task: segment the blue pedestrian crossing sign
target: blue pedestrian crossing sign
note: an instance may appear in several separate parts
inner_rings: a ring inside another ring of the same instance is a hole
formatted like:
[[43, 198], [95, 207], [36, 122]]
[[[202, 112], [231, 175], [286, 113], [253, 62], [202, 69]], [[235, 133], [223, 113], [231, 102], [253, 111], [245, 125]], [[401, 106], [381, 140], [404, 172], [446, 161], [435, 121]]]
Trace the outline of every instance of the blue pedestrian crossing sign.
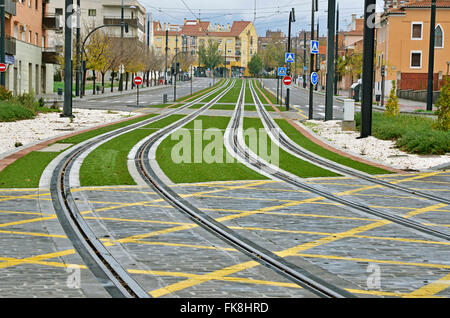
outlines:
[[288, 63], [294, 63], [295, 61], [295, 54], [293, 53], [286, 53], [285, 56], [285, 62]]
[[313, 72], [311, 75], [311, 82], [314, 86], [315, 85], [318, 83], [318, 76], [317, 72]]
[[279, 67], [278, 70], [278, 76], [285, 76], [287, 75], [286, 71], [286, 67]]
[[319, 54], [319, 41], [313, 41], [315, 40], [311, 41], [311, 54]]

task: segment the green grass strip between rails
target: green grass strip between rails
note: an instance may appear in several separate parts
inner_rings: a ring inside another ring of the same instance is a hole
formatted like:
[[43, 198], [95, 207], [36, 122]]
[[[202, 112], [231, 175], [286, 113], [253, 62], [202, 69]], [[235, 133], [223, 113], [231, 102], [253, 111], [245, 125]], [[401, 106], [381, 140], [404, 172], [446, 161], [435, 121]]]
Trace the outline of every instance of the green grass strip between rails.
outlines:
[[[275, 165], [278, 164], [279, 168], [286, 171], [303, 178], [318, 177], [329, 177], [340, 176], [335, 173], [322, 168], [300, 159], [294, 156], [275, 145], [265, 131], [262, 121], [258, 118], [250, 118], [246, 117], [244, 120], [244, 132], [252, 128], [256, 129], [258, 138], [258, 142], [251, 142], [247, 135], [245, 139], [247, 146], [256, 154], [263, 159]], [[260, 138], [266, 138], [266, 144], [264, 145], [264, 141]], [[276, 156], [271, 154], [279, 154], [277, 159]], [[262, 149], [261, 145], [265, 146], [265, 149]]]
[[183, 118], [185, 115], [172, 115], [140, 128], [119, 136], [111, 140], [97, 148], [85, 158], [81, 167], [80, 174], [80, 184], [83, 186], [101, 186], [124, 185], [136, 185], [128, 170], [127, 163], [127, 157], [133, 146], [146, 137], [160, 129], [165, 127], [174, 122]]
[[[173, 134], [164, 140], [157, 149], [156, 158], [160, 167], [170, 180], [175, 183], [187, 183], [220, 181], [249, 180], [266, 180], [267, 178], [255, 172], [251, 169], [233, 159], [227, 152], [223, 143], [223, 136], [224, 132], [231, 118], [224, 117], [199, 116], [196, 120], [184, 126], [183, 136], [178, 136], [174, 141], [172, 138]], [[201, 138], [207, 129], [212, 133], [211, 139]], [[175, 156], [179, 157], [183, 156], [187, 159], [180, 163], [181, 160], [174, 160]], [[185, 143], [180, 144], [184, 139]], [[194, 133], [193, 129], [197, 129]]]

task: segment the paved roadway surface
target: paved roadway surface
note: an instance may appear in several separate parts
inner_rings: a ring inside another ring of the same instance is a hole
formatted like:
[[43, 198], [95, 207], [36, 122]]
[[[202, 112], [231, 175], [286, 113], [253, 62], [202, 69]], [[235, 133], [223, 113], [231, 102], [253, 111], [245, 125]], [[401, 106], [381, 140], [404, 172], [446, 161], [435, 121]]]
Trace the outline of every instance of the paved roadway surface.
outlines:
[[[172, 189], [218, 221], [272, 251], [278, 252], [289, 261], [361, 297], [450, 297], [450, 242], [439, 240], [357, 211], [345, 209], [339, 205], [281, 182], [267, 180], [263, 181], [235, 181], [174, 185]], [[252, 297], [314, 297], [310, 293], [238, 252], [176, 211], [147, 187], [131, 186], [112, 186], [108, 187], [79, 187], [71, 190], [83, 216], [111, 253], [153, 297]], [[52, 210], [52, 204], [49, 189], [0, 189], [0, 297], [109, 297], [75, 251]], [[306, 181], [343, 197], [385, 211], [407, 217], [445, 232], [450, 232], [450, 206], [397, 193], [350, 178], [319, 178]], [[450, 198], [450, 172], [433, 172], [383, 176], [387, 180], [396, 181], [407, 187]], [[92, 107], [108, 109], [125, 109], [129, 96], [107, 98], [108, 102], [92, 101]], [[159, 102], [160, 92], [143, 97], [146, 103]], [[303, 97], [301, 89], [294, 89], [293, 97], [300, 106]], [[209, 79], [198, 80], [198, 89], [209, 86]], [[216, 111], [222, 115], [229, 115], [228, 111]], [[185, 84], [184, 90], [190, 90], [189, 82]]]
[[[138, 109], [137, 104], [136, 88], [132, 92], [128, 91], [121, 95], [108, 96], [107, 94], [92, 99], [91, 95], [89, 99], [81, 100], [74, 100], [73, 105], [74, 108], [104, 109], [120, 111], [134, 111]], [[173, 102], [174, 90], [173, 86], [166, 87], [162, 86], [153, 88], [150, 90], [141, 90], [139, 96], [139, 105], [142, 107], [163, 104], [163, 94], [168, 94], [168, 102]], [[213, 82], [213, 80], [209, 78], [195, 78], [192, 84], [192, 90], [194, 93], [210, 86]], [[190, 80], [185, 82], [177, 82], [177, 98], [189, 95], [191, 90], [191, 84]]]
[[[307, 120], [309, 112], [309, 89], [304, 89], [293, 85], [290, 90], [290, 104], [303, 115], [301, 117]], [[314, 91], [313, 107], [313, 119], [317, 120], [325, 118], [325, 97], [324, 93]], [[338, 100], [334, 97], [333, 110], [333, 118], [336, 120], [343, 120], [343, 102]], [[277, 81], [274, 79], [263, 79], [264, 87], [269, 89], [276, 94], [277, 90]], [[283, 100], [286, 96], [286, 90], [287, 89], [283, 88]]]

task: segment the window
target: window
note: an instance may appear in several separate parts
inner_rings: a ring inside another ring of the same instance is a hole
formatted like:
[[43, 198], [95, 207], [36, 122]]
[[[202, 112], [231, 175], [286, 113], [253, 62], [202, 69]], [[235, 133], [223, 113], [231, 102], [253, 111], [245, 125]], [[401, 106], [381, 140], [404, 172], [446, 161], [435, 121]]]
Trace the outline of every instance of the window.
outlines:
[[412, 39], [415, 40], [422, 40], [422, 30], [423, 24], [418, 22], [413, 22], [412, 25]]
[[55, 15], [63, 15], [63, 9], [61, 8], [55, 8]]
[[96, 16], [96, 9], [89, 9], [88, 12], [88, 16]]
[[421, 68], [422, 64], [422, 52], [420, 51], [412, 51], [411, 54], [411, 60], [410, 67], [413, 68]]
[[440, 25], [438, 25], [435, 30], [435, 47], [438, 48], [442, 48], [444, 47], [443, 43], [443, 31]]
[[35, 33], [35, 44], [37, 47], [38, 43], [38, 33]]

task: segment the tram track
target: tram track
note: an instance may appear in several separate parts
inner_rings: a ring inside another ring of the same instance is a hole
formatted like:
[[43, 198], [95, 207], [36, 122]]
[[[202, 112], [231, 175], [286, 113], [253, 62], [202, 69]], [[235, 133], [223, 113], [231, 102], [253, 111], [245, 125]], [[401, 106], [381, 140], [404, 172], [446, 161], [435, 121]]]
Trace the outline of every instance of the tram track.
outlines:
[[[299, 178], [268, 163], [260, 158], [248, 148], [242, 138], [243, 114], [243, 103], [236, 109], [230, 122], [229, 145], [242, 162], [251, 167], [256, 171], [270, 177], [270, 178], [283, 181], [296, 187], [310, 192], [352, 209], [377, 217], [420, 232], [442, 240], [450, 240], [450, 234], [436, 230], [409, 219], [372, 208], [364, 204], [359, 203], [339, 197], [331, 193], [310, 185], [306, 183]], [[253, 88], [251, 87], [252, 94], [259, 114], [263, 119], [267, 131], [271, 138], [274, 138], [273, 131], [280, 131], [268, 115]], [[279, 144], [286, 149], [289, 144], [290, 149], [296, 147], [288, 142], [287, 138], [283, 138], [285, 142]], [[296, 155], [309, 161], [315, 158], [306, 158], [299, 151]], [[333, 167], [332, 170], [337, 171], [339, 167]], [[278, 134], [283, 137], [283, 132]]]
[[[154, 157], [151, 153], [153, 148], [156, 148], [162, 140], [166, 138], [177, 129], [192, 121], [205, 111], [214, 105], [223, 95], [222, 94], [192, 114], [153, 134], [140, 144], [135, 156], [135, 161], [136, 167], [144, 181], [172, 206], [179, 211], [183, 213], [200, 226], [248, 256], [315, 294], [320, 297], [331, 298], [347, 298], [354, 297], [354, 295], [340, 288], [329, 283], [299, 267], [283, 259], [283, 258], [240, 235], [219, 222], [210, 217], [186, 200], [182, 198], [160, 179], [153, 169], [148, 158]], [[242, 104], [245, 88], [245, 80], [243, 83], [237, 104], [237, 106]]]
[[[369, 182], [375, 184], [398, 191], [433, 201], [450, 205], [450, 200], [430, 194], [400, 186], [386, 181], [375, 178], [366, 173], [332, 162], [325, 160], [319, 156], [314, 154], [303, 148], [291, 140], [276, 124], [265, 109], [251, 82], [250, 83], [250, 88], [258, 113], [264, 124], [268, 133], [277, 139], [282, 147], [289, 152], [319, 166], [347, 176], [364, 180]], [[273, 136], [273, 132], [279, 132], [277, 136]]]
[[165, 113], [98, 136], [69, 149], [57, 158], [58, 162], [51, 175], [50, 190], [53, 206], [61, 225], [77, 251], [93, 274], [112, 297], [139, 298], [148, 298], [149, 294], [136, 282], [108, 250], [83, 218], [71, 193], [70, 178], [71, 171], [77, 159], [91, 149], [108, 140], [168, 117], [192, 106], [210, 96], [223, 90], [227, 92], [234, 85], [229, 85], [230, 81], [226, 81], [223, 85], [180, 107]]

